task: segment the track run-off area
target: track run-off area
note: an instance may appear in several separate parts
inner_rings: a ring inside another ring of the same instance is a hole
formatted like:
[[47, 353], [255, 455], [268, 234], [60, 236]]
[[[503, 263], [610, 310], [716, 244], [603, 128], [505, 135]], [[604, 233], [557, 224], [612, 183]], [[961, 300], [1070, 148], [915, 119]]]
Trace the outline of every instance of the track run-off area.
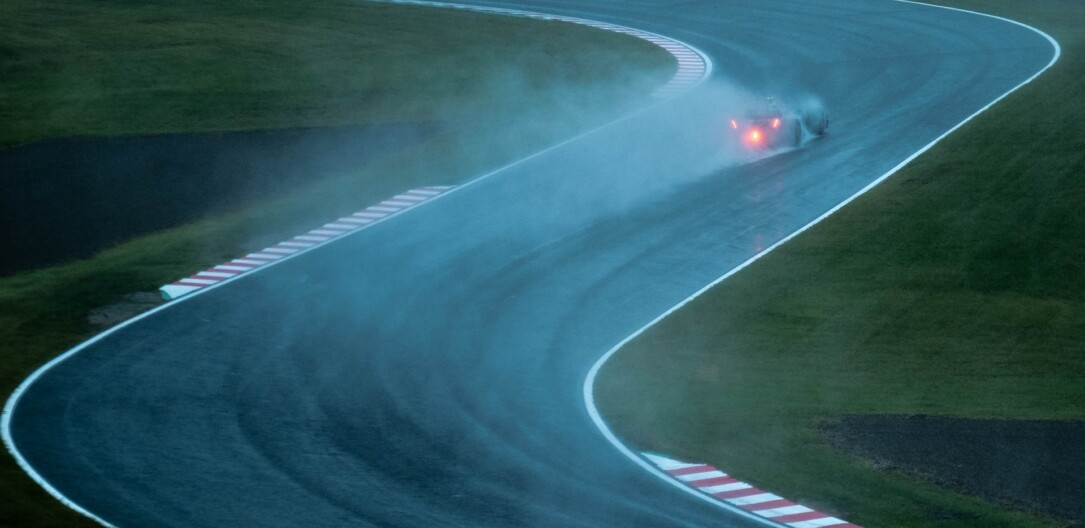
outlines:
[[646, 470], [646, 461], [619, 449], [598, 427], [600, 417], [585, 401], [585, 383], [602, 354], [713, 282], [827, 214], [912, 159], [941, 137], [1050, 65], [1058, 47], [1041, 33], [1006, 20], [905, 2], [825, 0], [810, 2], [757, 1], [688, 3], [516, 2], [486, 4], [602, 21], [669, 36], [700, 49], [714, 62], [714, 82], [764, 95], [816, 94], [833, 115], [831, 134], [802, 148], [749, 163], [701, 163], [718, 138], [687, 124], [721, 108], [708, 85], [484, 176], [362, 231], [173, 303], [94, 339], [34, 376], [5, 416], [5, 440], [54, 493], [106, 524], [139, 526], [763, 526], [764, 521], [736, 514]]

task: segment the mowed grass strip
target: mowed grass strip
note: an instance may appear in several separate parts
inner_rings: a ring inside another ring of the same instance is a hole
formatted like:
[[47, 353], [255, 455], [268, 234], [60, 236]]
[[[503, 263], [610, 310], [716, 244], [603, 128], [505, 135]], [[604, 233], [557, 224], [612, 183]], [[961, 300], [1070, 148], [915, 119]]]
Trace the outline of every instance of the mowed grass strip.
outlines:
[[[639, 39], [578, 25], [428, 8], [333, 0], [319, 3], [268, 1], [156, 3], [11, 0], [0, 4], [0, 144], [9, 146], [45, 138], [207, 132], [400, 122], [436, 123], [440, 132], [430, 141], [381, 157], [352, 173], [314, 175], [312, 184], [287, 194], [269, 197], [181, 226], [123, 242], [86, 260], [0, 278], [0, 394], [8, 395], [33, 369], [100, 330], [87, 321], [92, 310], [121, 301], [127, 293], [148, 291], [216, 263], [268, 245], [415, 186], [457, 183], [614, 118], [643, 102], [653, 88], [667, 82], [677, 65], [668, 53]], [[75, 526], [92, 524], [50, 497], [17, 467], [12, 457], [0, 456], [0, 526]]]
[[996, 1], [955, 1], [952, 5], [1014, 18], [1047, 31], [1061, 43], [1064, 57], [1053, 69], [945, 140], [908, 167], [837, 214], [725, 282], [633, 341], [605, 365], [595, 387], [601, 411], [618, 435], [637, 448], [668, 453], [684, 459], [708, 461], [763, 488], [864, 525], [882, 527], [1058, 527], [1059, 521], [1002, 507], [940, 488], [900, 473], [879, 471], [870, 463], [830, 450], [816, 432], [818, 422], [840, 414], [921, 414], [981, 418], [1085, 420], [1085, 130], [1085, 6], [1067, 1]]

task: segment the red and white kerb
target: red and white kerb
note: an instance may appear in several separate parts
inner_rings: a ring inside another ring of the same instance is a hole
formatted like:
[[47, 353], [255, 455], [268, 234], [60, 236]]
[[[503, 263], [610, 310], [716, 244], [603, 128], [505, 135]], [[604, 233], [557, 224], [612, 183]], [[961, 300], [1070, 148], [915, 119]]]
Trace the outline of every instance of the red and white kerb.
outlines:
[[170, 284], [163, 286], [159, 289], [164, 299], [172, 300], [200, 289], [251, 271], [267, 264], [303, 250], [326, 243], [334, 239], [448, 191], [452, 187], [440, 186], [433, 186], [409, 190], [380, 203], [334, 221], [275, 245], [223, 263]]
[[710, 465], [697, 463], [687, 463], [650, 453], [642, 453], [645, 458], [673, 478], [720, 501], [742, 509], [783, 526], [794, 528], [818, 528], [822, 527], [845, 528], [860, 528], [859, 526], [829, 515], [795, 503], [736, 479]]

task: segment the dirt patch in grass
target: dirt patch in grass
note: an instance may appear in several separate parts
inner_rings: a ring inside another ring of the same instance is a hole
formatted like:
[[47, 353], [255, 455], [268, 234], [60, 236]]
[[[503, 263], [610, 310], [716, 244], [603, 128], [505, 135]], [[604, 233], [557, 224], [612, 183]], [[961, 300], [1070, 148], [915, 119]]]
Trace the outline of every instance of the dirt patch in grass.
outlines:
[[162, 296], [157, 292], [137, 292], [123, 296], [121, 301], [92, 310], [88, 317], [88, 322], [101, 331], [125, 321], [164, 303]]
[[970, 495], [977, 496], [1032, 513], [1037, 513], [1069, 522], [1073, 526], [1085, 526], [1085, 447], [1085, 421], [964, 419], [918, 415], [845, 415], [822, 422], [819, 427], [822, 437], [833, 447], [867, 460], [880, 469], [902, 471]]

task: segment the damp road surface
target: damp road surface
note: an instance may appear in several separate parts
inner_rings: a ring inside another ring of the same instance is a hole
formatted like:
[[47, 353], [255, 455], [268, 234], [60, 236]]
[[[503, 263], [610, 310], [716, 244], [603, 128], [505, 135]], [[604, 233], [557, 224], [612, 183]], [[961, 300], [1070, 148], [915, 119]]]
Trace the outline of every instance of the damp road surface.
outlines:
[[110, 523], [125, 526], [287, 526], [476, 527], [755, 526], [755, 522], [697, 499], [641, 469], [606, 441], [591, 419], [581, 392], [589, 368], [614, 344], [706, 284], [835, 206], [976, 111], [1047, 65], [1054, 50], [1043, 36], [1005, 21], [889, 0], [709, 0], [677, 3], [660, 1], [524, 2], [493, 4], [603, 20], [672, 36], [702, 49], [714, 60], [714, 76], [758, 93], [795, 85], [820, 96], [833, 115], [831, 134], [800, 149], [690, 177], [680, 130], [667, 115], [697, 114], [697, 94], [672, 101], [529, 159], [324, 247], [178, 302], [98, 339], [34, 380], [14, 408], [10, 436], [31, 467], [68, 499]]

